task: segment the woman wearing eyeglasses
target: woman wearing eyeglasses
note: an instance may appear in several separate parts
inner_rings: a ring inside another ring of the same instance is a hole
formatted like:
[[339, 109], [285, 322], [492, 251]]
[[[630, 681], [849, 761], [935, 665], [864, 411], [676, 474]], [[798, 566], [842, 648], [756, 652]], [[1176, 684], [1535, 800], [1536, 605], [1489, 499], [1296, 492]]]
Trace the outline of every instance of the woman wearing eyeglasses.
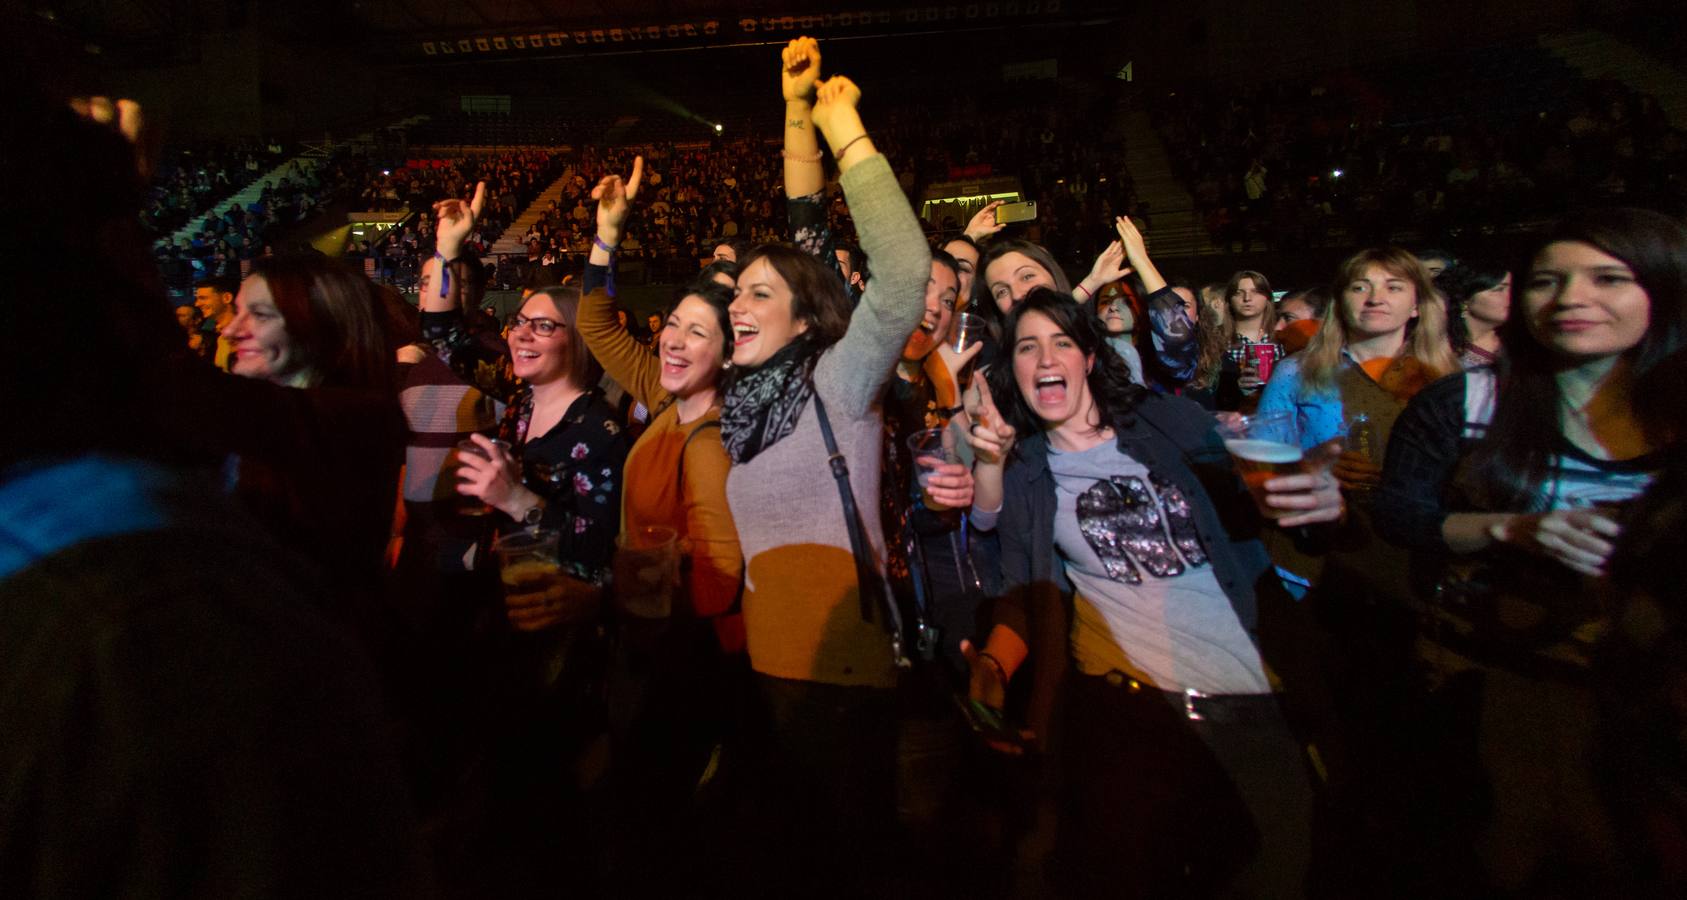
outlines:
[[[560, 558], [569, 574], [596, 586], [604, 583], [619, 526], [622, 465], [631, 444], [614, 410], [596, 389], [601, 370], [574, 329], [580, 294], [573, 289], [551, 288], [530, 295], [510, 322], [507, 344], [474, 336], [464, 326], [459, 303], [461, 280], [453, 264], [439, 265], [456, 258], [484, 203], [483, 183], [470, 203], [452, 199], [438, 203], [437, 255], [427, 266], [421, 287], [422, 330], [460, 377], [507, 404], [498, 435], [508, 448], [478, 434], [473, 438], [488, 455], [486, 459], [463, 455], [458, 492], [480, 499], [516, 524], [558, 531]], [[506, 608], [511, 624], [524, 631], [570, 622], [590, 607], [553, 602], [550, 606]]]

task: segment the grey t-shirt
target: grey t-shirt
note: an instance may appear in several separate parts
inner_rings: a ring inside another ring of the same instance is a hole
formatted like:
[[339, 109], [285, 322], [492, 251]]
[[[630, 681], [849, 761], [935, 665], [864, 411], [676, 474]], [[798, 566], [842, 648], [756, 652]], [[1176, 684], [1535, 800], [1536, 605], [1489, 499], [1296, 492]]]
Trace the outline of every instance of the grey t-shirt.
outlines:
[[1217, 580], [1196, 533], [1188, 502], [1179, 490], [1118, 449], [1111, 440], [1079, 453], [1050, 452], [1049, 462], [1056, 484], [1055, 542], [1076, 593], [1071, 645], [1079, 671], [1093, 675], [1118, 670], [1165, 690], [1192, 690], [1210, 694], [1262, 694], [1272, 690], [1259, 653]]

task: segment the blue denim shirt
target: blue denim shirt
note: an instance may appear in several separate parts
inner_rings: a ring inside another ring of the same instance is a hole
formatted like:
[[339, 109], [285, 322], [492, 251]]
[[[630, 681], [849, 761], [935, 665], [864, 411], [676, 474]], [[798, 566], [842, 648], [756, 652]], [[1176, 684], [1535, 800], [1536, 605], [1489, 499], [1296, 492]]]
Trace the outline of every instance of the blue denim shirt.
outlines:
[[[1276, 364], [1255, 412], [1256, 417], [1277, 413], [1291, 413], [1295, 416], [1301, 447], [1309, 449], [1346, 434], [1346, 421], [1341, 394], [1334, 380], [1322, 387], [1309, 386], [1302, 378], [1302, 354], [1296, 354]], [[1343, 368], [1354, 364], [1343, 351]]]

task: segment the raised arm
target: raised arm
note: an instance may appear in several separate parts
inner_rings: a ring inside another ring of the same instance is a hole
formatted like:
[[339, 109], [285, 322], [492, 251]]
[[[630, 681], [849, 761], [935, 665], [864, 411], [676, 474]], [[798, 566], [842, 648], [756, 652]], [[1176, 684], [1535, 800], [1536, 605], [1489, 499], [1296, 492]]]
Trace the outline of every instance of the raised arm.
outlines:
[[843, 339], [821, 360], [816, 379], [829, 390], [826, 401], [838, 403], [851, 416], [865, 415], [887, 380], [905, 342], [922, 317], [925, 286], [930, 276], [930, 253], [920, 227], [886, 159], [874, 147], [857, 112], [860, 90], [846, 78], [834, 77], [821, 84], [813, 116], [837, 159], [846, 198], [873, 275]]
[[824, 186], [824, 175], [821, 163], [822, 156], [812, 114], [821, 67], [821, 59], [817, 41], [808, 37], [799, 37], [789, 43], [782, 53], [781, 87], [786, 106], [783, 159], [785, 193], [788, 198], [804, 197], [821, 191]]
[[466, 266], [479, 264], [475, 260], [462, 261], [457, 258], [484, 205], [485, 185], [481, 181], [471, 202], [449, 199], [434, 204], [440, 220], [436, 228], [436, 253], [424, 263], [418, 287], [421, 331], [423, 337], [460, 378], [491, 396], [506, 400], [521, 388], [509, 369], [508, 347], [498, 335], [471, 331], [461, 307]]
[[590, 351], [610, 376], [630, 393], [636, 401], [653, 410], [669, 397], [660, 384], [660, 362], [617, 321], [611, 295], [606, 285], [614, 260], [614, 254], [606, 249], [618, 246], [631, 205], [642, 179], [643, 161], [641, 156], [635, 158], [632, 174], [625, 181], [618, 175], [605, 176], [591, 194], [598, 199], [596, 238], [588, 256], [583, 287], [585, 291], [578, 311], [577, 328]]
[[836, 254], [836, 239], [829, 226], [819, 130], [813, 119], [813, 105], [816, 98], [821, 62], [818, 45], [813, 39], [804, 37], [790, 42], [783, 52], [781, 76], [782, 90], [786, 103], [783, 160], [788, 223], [793, 243], [800, 249], [817, 259], [847, 285], [849, 280]]

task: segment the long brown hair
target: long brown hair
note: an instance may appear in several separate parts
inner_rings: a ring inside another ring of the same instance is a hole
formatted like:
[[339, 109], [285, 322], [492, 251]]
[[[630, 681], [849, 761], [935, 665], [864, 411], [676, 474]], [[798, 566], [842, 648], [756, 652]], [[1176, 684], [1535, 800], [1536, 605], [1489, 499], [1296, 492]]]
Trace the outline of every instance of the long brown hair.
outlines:
[[1234, 324], [1228, 303], [1228, 293], [1216, 298], [1216, 302], [1208, 300], [1208, 292], [1204, 286], [1197, 294], [1196, 315], [1197, 364], [1195, 373], [1190, 384], [1197, 389], [1210, 389], [1216, 385], [1223, 365], [1224, 357], [1234, 337]]
[[[1264, 294], [1266, 299], [1262, 322], [1263, 335], [1269, 342], [1273, 333], [1277, 319], [1277, 312], [1270, 284], [1263, 274], [1252, 270], [1242, 270], [1234, 273], [1230, 278], [1225, 289], [1225, 302], [1228, 306], [1238, 289], [1240, 282], [1245, 279], [1252, 281], [1255, 289]], [[1229, 308], [1230, 338], [1233, 342], [1235, 334], [1235, 311]]]
[[[1651, 428], [1647, 434], [1655, 441], [1673, 437], [1655, 426], [1663, 419], [1675, 417], [1667, 402], [1672, 393], [1660, 389], [1671, 373], [1661, 365], [1687, 344], [1687, 228], [1672, 218], [1650, 211], [1618, 208], [1577, 212], [1558, 224], [1537, 246], [1537, 253], [1556, 242], [1582, 242], [1624, 262], [1649, 300], [1649, 325], [1638, 345], [1622, 353], [1636, 380], [1635, 411]], [[1519, 310], [1499, 330], [1508, 353], [1503, 357], [1494, 417], [1470, 464], [1472, 490], [1485, 509], [1512, 511], [1534, 510], [1545, 504], [1539, 488], [1549, 481], [1553, 455], [1563, 439], [1560, 421], [1562, 400], [1555, 374], [1564, 361], [1534, 338], [1528, 328], [1528, 316]], [[1528, 270], [1523, 271], [1517, 290], [1518, 304], [1528, 289]]]
[[1313, 387], [1329, 387], [1341, 365], [1342, 351], [1348, 342], [1350, 325], [1344, 297], [1348, 287], [1364, 275], [1366, 269], [1373, 265], [1412, 284], [1416, 293], [1418, 314], [1413, 328], [1409, 326], [1404, 353], [1420, 365], [1424, 383], [1459, 370], [1460, 366], [1447, 338], [1447, 311], [1445, 300], [1435, 289], [1427, 271], [1412, 253], [1397, 247], [1377, 247], [1362, 250], [1350, 257], [1339, 267], [1332, 288], [1335, 308], [1323, 318], [1320, 328], [1300, 356], [1302, 382]]
[[387, 387], [394, 354], [382, 324], [384, 316], [368, 278], [318, 254], [296, 253], [254, 259], [248, 278], [262, 278], [271, 295], [295, 350], [299, 352], [313, 386], [344, 387]]

